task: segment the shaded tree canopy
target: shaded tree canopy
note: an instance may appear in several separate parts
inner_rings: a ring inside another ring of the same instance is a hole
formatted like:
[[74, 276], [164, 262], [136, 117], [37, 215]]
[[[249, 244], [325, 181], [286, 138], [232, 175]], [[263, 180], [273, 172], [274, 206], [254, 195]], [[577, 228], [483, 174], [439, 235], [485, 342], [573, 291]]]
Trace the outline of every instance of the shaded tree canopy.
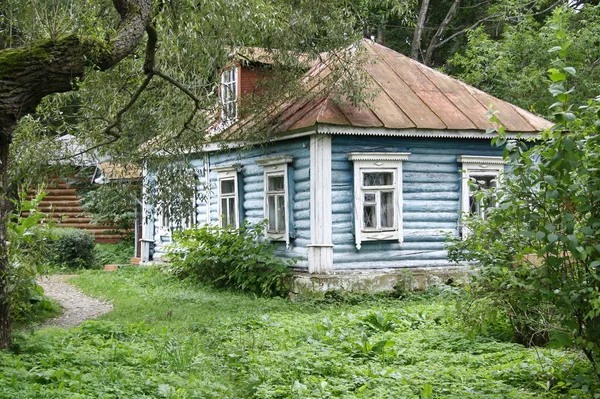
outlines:
[[[249, 46], [279, 49], [272, 57], [281, 63], [295, 59], [291, 51], [317, 56], [320, 52], [343, 46], [354, 40], [354, 20], [342, 0], [289, 0], [285, 1], [235, 0], [198, 1], [186, 0], [62, 0], [1, 0], [0, 5], [0, 349], [7, 346], [10, 328], [10, 271], [6, 241], [6, 221], [11, 208], [9, 197], [15, 195], [17, 186], [29, 183], [50, 163], [57, 163], [56, 154], [66, 162], [71, 155], [58, 145], [57, 137], [68, 135], [77, 137], [71, 153], [93, 151], [99, 155], [110, 155], [117, 161], [140, 154], [141, 144], [161, 135], [171, 139], [161, 141], [161, 154], [182, 155], [181, 149], [205, 140], [206, 127], [213, 121], [219, 84], [217, 74], [227, 61], [229, 53], [235, 48]], [[283, 78], [303, 69], [288, 67], [279, 76]]]
[[438, 0], [409, 0], [400, 2], [392, 0], [363, 0], [355, 4], [353, 8], [357, 16], [364, 35], [372, 35], [380, 42], [417, 60], [431, 66], [442, 66], [454, 53], [462, 51], [467, 43], [467, 33], [479, 27], [493, 39], [500, 39], [507, 28], [526, 21], [530, 23], [542, 23], [556, 8], [565, 7], [578, 11], [588, 5], [598, 4], [596, 0], [589, 1], [549, 0], [454, 0], [450, 1]]

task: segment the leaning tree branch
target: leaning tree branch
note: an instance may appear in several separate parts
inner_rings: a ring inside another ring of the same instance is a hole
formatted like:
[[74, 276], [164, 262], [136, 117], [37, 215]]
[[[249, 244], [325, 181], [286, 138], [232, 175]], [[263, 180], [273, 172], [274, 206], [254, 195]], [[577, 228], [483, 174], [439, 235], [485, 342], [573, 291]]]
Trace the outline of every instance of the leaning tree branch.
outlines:
[[149, 23], [145, 29], [148, 35], [145, 58], [143, 69], [146, 76], [141, 84], [131, 97], [127, 104], [120, 109], [117, 113], [114, 120], [104, 129], [103, 133], [111, 136], [118, 140], [122, 135], [114, 132], [114, 129], [121, 130], [122, 117], [131, 109], [148, 86], [155, 74], [154, 69], [156, 54], [156, 49], [158, 41], [158, 36], [155, 28], [152, 23]]
[[119, 140], [120, 137], [111, 137], [110, 139], [100, 143], [94, 145], [74, 154], [70, 154], [68, 155], [58, 159], [58, 161], [62, 161], [71, 159], [91, 152], [97, 149], [114, 143]]
[[429, 5], [429, 0], [422, 0], [421, 6], [417, 22], [417, 25], [414, 31], [413, 40], [411, 44], [411, 49], [410, 58], [417, 60], [421, 44], [422, 36], [423, 31], [425, 26], [426, 18], [427, 13]]
[[137, 101], [141, 95], [145, 90], [154, 76], [153, 74], [148, 74], [142, 83], [135, 92], [132, 96], [127, 104], [118, 111], [115, 118], [112, 123], [105, 128], [102, 133], [113, 137], [116, 139], [121, 139], [121, 134], [114, 132], [115, 128], [120, 131], [121, 129], [121, 125], [124, 114], [128, 112]]
[[439, 40], [448, 24], [453, 20], [455, 16], [461, 0], [455, 0], [451, 6], [449, 10], [444, 19], [438, 28], [438, 29], [432, 38], [424, 56], [423, 62], [425, 65], [429, 65], [435, 48], [435, 45]]
[[[486, 22], [498, 20], [504, 15], [502, 14], [497, 14], [491, 16], [480, 19], [470, 26], [461, 30], [456, 32], [445, 39], [435, 44], [434, 49], [436, 49], [444, 45], [459, 36], [478, 27], [480, 25]], [[549, 6], [543, 10], [534, 13], [528, 15], [535, 16], [543, 14], [551, 10], [560, 3], [565, 0], [557, 0]], [[516, 16], [512, 17], [505, 17], [506, 21], [516, 20], [522, 17], [520, 16]]]
[[201, 100], [183, 84], [165, 73], [155, 69], [153, 69], [153, 73], [177, 88], [189, 97], [194, 103], [194, 107], [188, 118], [184, 122], [182, 127], [178, 133], [172, 138], [180, 137], [184, 132], [190, 128], [192, 122], [196, 115], [201, 109]]

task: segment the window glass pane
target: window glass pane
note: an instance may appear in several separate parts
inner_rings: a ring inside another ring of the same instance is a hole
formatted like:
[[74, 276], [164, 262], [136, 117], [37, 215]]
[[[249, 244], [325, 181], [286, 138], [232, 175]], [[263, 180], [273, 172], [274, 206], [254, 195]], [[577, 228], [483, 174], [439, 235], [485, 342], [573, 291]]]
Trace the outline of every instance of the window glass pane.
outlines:
[[469, 199], [469, 212], [476, 215], [480, 215], [480, 204], [475, 197], [476, 196], [471, 195]]
[[381, 228], [387, 228], [394, 227], [394, 192], [381, 192], [381, 205], [380, 209], [381, 215], [380, 213]]
[[[485, 209], [493, 205], [487, 198], [483, 198], [478, 200], [476, 195], [477, 191], [489, 189], [497, 186], [497, 175], [486, 175], [484, 176], [471, 176], [470, 179], [471, 186], [469, 188], [469, 209], [470, 213], [484, 217], [485, 215]], [[473, 183], [476, 187], [474, 188], [472, 187]]]
[[363, 208], [363, 227], [366, 228], [375, 228], [376, 226], [376, 206], [374, 205], [365, 205]]
[[368, 172], [363, 174], [363, 186], [386, 186], [393, 185], [393, 172]]
[[221, 216], [221, 226], [223, 227], [227, 227], [228, 225], [228, 218], [227, 211], [228, 209], [227, 204], [227, 200], [228, 199], [225, 198], [221, 199], [221, 213], [220, 218]]
[[272, 192], [273, 191], [284, 191], [284, 177], [282, 176], [272, 176], [268, 177], [268, 191]]
[[274, 195], [269, 195], [267, 199], [268, 211], [268, 230], [271, 231], [277, 231], [276, 226], [277, 228], [276, 221], [276, 196]]
[[488, 175], [486, 176], [471, 176], [470, 180], [477, 185], [477, 189], [479, 190], [484, 189], [490, 189], [488, 188], [496, 187], [496, 182], [497, 176], [493, 175]]
[[228, 215], [228, 225], [234, 227], [236, 226], [235, 216], [236, 214], [235, 203], [235, 199], [233, 198], [228, 198], [228, 205], [227, 209]]
[[233, 179], [230, 179], [226, 180], [221, 180], [221, 194], [233, 194], [235, 190], [235, 186], [234, 181]]
[[368, 193], [364, 195], [364, 202], [367, 203], [375, 203], [376, 199], [375, 200], [376, 196], [374, 193]]
[[277, 231], [284, 232], [285, 230], [285, 199], [283, 195], [279, 195], [281, 196], [277, 196], [277, 218], [278, 220]]

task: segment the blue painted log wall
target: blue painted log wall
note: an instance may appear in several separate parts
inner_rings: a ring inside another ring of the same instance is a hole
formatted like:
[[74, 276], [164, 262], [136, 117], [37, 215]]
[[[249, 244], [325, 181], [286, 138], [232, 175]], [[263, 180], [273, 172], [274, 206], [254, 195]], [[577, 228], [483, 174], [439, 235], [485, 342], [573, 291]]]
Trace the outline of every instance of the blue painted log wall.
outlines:
[[[334, 262], [334, 270], [382, 269], [404, 267], [424, 267], [443, 266], [448, 264], [444, 247], [445, 237], [439, 230], [448, 231], [457, 236], [460, 205], [460, 172], [462, 165], [457, 162], [457, 155], [500, 156], [503, 150], [491, 146], [489, 140], [399, 138], [364, 136], [338, 136], [332, 138], [332, 190]], [[355, 248], [353, 221], [353, 164], [347, 157], [348, 152], [408, 152], [412, 154], [403, 163], [403, 229], [404, 241], [401, 246], [395, 241], [362, 242], [360, 251]]]
[[[264, 168], [255, 162], [259, 160], [278, 156], [289, 155], [293, 156], [293, 162], [288, 166], [290, 172], [289, 186], [291, 197], [290, 221], [291, 219], [290, 233], [295, 238], [290, 241], [290, 249], [286, 249], [284, 242], [276, 242], [278, 255], [285, 257], [297, 259], [296, 268], [307, 269], [308, 247], [310, 243], [310, 213], [309, 209], [310, 195], [310, 160], [309, 137], [272, 143], [252, 149], [210, 154], [210, 168], [238, 163], [242, 165], [241, 177], [239, 181], [243, 182], [242, 193], [243, 214], [246, 220], [255, 223], [265, 219], [264, 208]], [[210, 172], [210, 221], [217, 223], [218, 217], [217, 172]], [[206, 221], [206, 205], [202, 203], [198, 205], [198, 222]]]

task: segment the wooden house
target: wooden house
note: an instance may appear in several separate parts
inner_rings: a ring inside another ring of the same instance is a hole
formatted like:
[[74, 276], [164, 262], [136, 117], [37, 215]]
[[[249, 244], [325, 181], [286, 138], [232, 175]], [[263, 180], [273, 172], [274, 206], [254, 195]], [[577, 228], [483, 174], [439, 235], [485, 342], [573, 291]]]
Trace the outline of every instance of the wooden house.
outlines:
[[[474, 179], [482, 186], [494, 185], [499, 172], [503, 170], [502, 149], [491, 145], [492, 135], [485, 131], [492, 126], [485, 113], [492, 107], [512, 138], [534, 136], [541, 130], [551, 126], [548, 121], [432, 69], [372, 41], [364, 40], [360, 43], [368, 60], [360, 65], [375, 96], [369, 107], [359, 108], [337, 103], [325, 95], [288, 102], [277, 113], [278, 124], [268, 143], [249, 149], [223, 151], [217, 144], [200, 155], [194, 163], [199, 176], [206, 201], [196, 203], [196, 223], [217, 223], [223, 226], [239, 226], [243, 220], [254, 221], [268, 220], [267, 237], [277, 245], [280, 256], [298, 258], [297, 268], [301, 272], [323, 275], [340, 275], [345, 273], [437, 268], [450, 266], [444, 248], [446, 235], [460, 235], [460, 212], [483, 212], [483, 207], [474, 200], [467, 180]], [[236, 120], [240, 93], [249, 91], [258, 74], [243, 64], [237, 63], [223, 71], [222, 86], [223, 119]], [[154, 259], [160, 259], [162, 244], [169, 241], [169, 226], [162, 225], [159, 217], [147, 222], [144, 231], [145, 241], [155, 247]], [[317, 62], [306, 75], [309, 80], [328, 73], [326, 64]], [[149, 244], [143, 259], [150, 260]]]

